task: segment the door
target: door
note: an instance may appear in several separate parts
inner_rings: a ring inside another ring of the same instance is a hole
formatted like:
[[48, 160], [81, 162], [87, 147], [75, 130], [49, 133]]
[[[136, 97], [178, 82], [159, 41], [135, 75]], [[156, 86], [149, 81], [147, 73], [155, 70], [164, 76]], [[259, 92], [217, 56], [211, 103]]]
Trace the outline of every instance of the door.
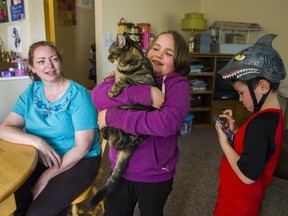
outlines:
[[91, 56], [90, 48], [91, 44], [95, 43], [95, 12], [94, 1], [91, 0], [93, 7], [86, 9], [88, 8], [81, 7], [78, 3], [78, 1], [74, 0], [75, 2], [76, 14], [75, 12], [76, 19], [76, 23], [72, 25], [64, 25], [58, 20], [59, 4], [63, 1], [57, 0], [44, 0], [45, 25], [46, 35], [46, 40], [54, 43], [62, 54], [63, 60], [63, 66], [62, 68], [64, 76], [75, 81], [81, 84], [87, 88], [92, 89], [95, 85], [95, 80], [90, 80], [89, 77], [90, 67], [90, 63], [89, 59]]
[[54, 0], [44, 0], [44, 6], [45, 24], [46, 36], [46, 40], [50, 41], [54, 43], [56, 42], [55, 35], [55, 27], [54, 4]]

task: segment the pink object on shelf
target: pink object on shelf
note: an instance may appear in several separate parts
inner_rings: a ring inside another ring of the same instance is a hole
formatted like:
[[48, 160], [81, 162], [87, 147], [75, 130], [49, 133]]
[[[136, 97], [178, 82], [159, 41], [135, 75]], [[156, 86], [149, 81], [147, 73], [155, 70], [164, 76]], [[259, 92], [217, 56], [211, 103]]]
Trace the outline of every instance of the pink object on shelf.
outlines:
[[141, 34], [141, 46], [142, 50], [147, 50], [150, 44], [150, 33], [148, 32], [143, 32], [139, 33]]
[[28, 75], [28, 69], [14, 69], [15, 75], [16, 76], [24, 76]]
[[15, 72], [15, 76], [27, 76], [28, 74], [28, 60], [24, 58], [18, 58], [13, 61], [15, 65], [14, 72]]

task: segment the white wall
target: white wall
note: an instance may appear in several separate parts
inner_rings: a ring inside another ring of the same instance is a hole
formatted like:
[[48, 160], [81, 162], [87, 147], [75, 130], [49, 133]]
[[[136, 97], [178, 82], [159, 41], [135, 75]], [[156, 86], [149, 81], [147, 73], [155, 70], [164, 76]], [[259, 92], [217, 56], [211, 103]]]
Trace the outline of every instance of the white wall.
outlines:
[[[203, 12], [209, 24], [215, 21], [251, 22], [260, 24], [264, 30], [264, 34], [273, 33], [278, 35], [273, 42], [273, 47], [278, 51], [282, 58], [284, 62], [286, 68], [286, 72], [288, 72], [288, 51], [287, 53], [288, 45], [287, 41], [288, 32], [287, 34], [288, 26], [287, 24], [288, 16], [287, 10], [288, 6], [288, 2], [283, 0], [273, 0], [275, 1], [267, 0], [243, 0], [239, 1], [219, 0], [201, 0], [201, 12]], [[286, 101], [283, 97], [279, 97], [280, 105], [284, 111], [286, 106]], [[288, 86], [288, 75], [281, 85], [282, 86]]]
[[[0, 24], [0, 34], [3, 40], [4, 44], [4, 48], [6, 51], [8, 42], [7, 35], [7, 27], [13, 25], [20, 25], [22, 34], [22, 45], [23, 53], [20, 55], [27, 58], [29, 47], [32, 43], [37, 41], [46, 39], [45, 32], [44, 12], [43, 1], [39, 0], [24, 0], [25, 12], [25, 19], [18, 21], [3, 23]], [[0, 99], [1, 103], [0, 110], [0, 123], [8, 113], [18, 97], [21, 92], [23, 92], [30, 82], [30, 78], [28, 76], [26, 77], [0, 78]], [[11, 20], [10, 15], [10, 1], [6, 1], [8, 2], [8, 12], [9, 20]]]
[[27, 77], [19, 77], [11, 79], [12, 78], [1, 78], [0, 81], [0, 99], [1, 103], [0, 110], [0, 124], [9, 112], [19, 96], [27, 87], [31, 82], [30, 78], [26, 76]]
[[[186, 37], [187, 33], [180, 30], [180, 23], [185, 13], [192, 12], [202, 12], [210, 25], [215, 21], [255, 22], [260, 24], [263, 28], [265, 33], [275, 33], [279, 36], [274, 40], [273, 45], [278, 51], [283, 59], [286, 68], [288, 68], [287, 35], [287, 25], [288, 15], [287, 11], [288, 1], [278, 0], [273, 1], [269, 0], [244, 0], [240, 1], [218, 0], [165, 0], [156, 0], [158, 1], [148, 0], [144, 1], [136, 0], [117, 1], [111, 0], [95, 0], [96, 24], [96, 45], [98, 48], [97, 55], [98, 81], [102, 81], [102, 76], [115, 68], [107, 60], [107, 49], [104, 45], [104, 35], [111, 34], [115, 35], [117, 32], [117, 25], [122, 16], [126, 21], [135, 23], [142, 22], [146, 22], [151, 23], [153, 33], [157, 34], [164, 30], [172, 28], [181, 32]], [[288, 86], [288, 78], [286, 78], [283, 84]]]
[[[288, 70], [288, 54], [287, 50], [288, 46], [287, 40], [288, 38], [288, 24], [287, 26], [288, 15], [287, 11], [288, 5], [288, 1], [280, 0], [252, 0], [254, 1], [248, 0], [235, 1], [223, 0], [201, 0], [201, 12], [203, 12], [209, 24], [215, 21], [227, 21], [242, 22], [257, 23], [261, 25], [264, 31], [264, 34], [273, 33], [278, 35], [273, 42], [273, 47], [278, 51], [282, 58], [286, 67], [286, 70]], [[284, 85], [288, 85], [288, 76], [283, 83]]]
[[98, 82], [102, 81], [104, 74], [114, 69], [114, 65], [113, 65], [107, 61], [108, 53], [108, 47], [104, 46], [105, 35], [112, 35], [113, 41], [117, 33], [118, 24], [122, 16], [127, 22], [138, 23], [151, 23], [151, 33], [158, 34], [163, 31], [166, 31], [170, 29], [177, 30], [185, 36], [186, 36], [188, 41], [189, 33], [181, 31], [181, 20], [184, 16], [185, 13], [195, 12], [199, 12], [201, 0], [149, 0], [142, 1], [138, 0], [127, 0], [123, 1], [107, 0], [95, 0], [96, 26], [96, 42], [97, 54], [96, 52], [97, 62]]
[[[0, 36], [2, 37], [4, 45], [3, 47], [5, 50], [8, 49], [8, 45], [7, 28], [9, 26], [18, 25], [21, 27], [22, 39], [22, 48], [23, 52], [20, 55], [27, 58], [28, 54], [29, 47], [32, 43], [37, 41], [40, 40], [45, 40], [46, 38], [45, 32], [44, 11], [43, 1], [35, 0], [30, 0], [28, 1], [24, 1], [25, 13], [25, 19], [17, 21], [12, 22], [2, 23], [0, 25]], [[10, 9], [10, 1], [7, 1], [8, 8], [8, 12], [9, 20], [11, 20]]]

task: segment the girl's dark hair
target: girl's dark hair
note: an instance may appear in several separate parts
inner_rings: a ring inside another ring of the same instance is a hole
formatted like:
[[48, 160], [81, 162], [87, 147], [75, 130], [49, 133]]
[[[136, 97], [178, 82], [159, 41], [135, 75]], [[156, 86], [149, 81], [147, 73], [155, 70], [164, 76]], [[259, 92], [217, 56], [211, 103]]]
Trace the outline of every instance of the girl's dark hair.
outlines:
[[174, 42], [174, 61], [175, 71], [183, 76], [187, 76], [190, 71], [190, 62], [189, 47], [186, 41], [181, 34], [174, 30], [168, 30], [170, 31], [163, 32], [158, 35], [155, 38], [151, 43], [147, 51], [147, 53], [151, 50], [153, 46], [159, 37], [161, 35], [165, 34], [169, 34], [173, 36]]
[[[29, 49], [28, 55], [28, 59], [29, 65], [33, 66], [34, 54], [35, 49], [39, 47], [46, 46], [52, 47], [51, 48], [55, 51], [57, 55], [60, 60], [61, 61], [62, 61], [62, 57], [61, 57], [60, 53], [56, 47], [52, 42], [46, 41], [39, 41], [32, 44]], [[40, 80], [39, 76], [35, 73], [34, 74], [30, 68], [28, 74], [30, 78], [34, 81]]]

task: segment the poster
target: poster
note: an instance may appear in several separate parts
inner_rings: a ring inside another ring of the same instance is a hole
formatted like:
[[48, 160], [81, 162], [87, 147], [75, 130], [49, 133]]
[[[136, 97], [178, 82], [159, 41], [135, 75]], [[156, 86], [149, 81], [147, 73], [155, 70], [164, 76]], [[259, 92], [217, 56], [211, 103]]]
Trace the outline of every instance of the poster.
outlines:
[[8, 22], [9, 21], [8, 18], [7, 1], [7, 0], [0, 0], [0, 23]]
[[25, 17], [24, 0], [11, 0], [11, 4], [10, 8], [11, 14], [11, 20], [14, 21], [24, 19]]
[[59, 0], [58, 3], [58, 17], [59, 25], [62, 26], [67, 26], [76, 25], [76, 9], [75, 0]]
[[15, 25], [13, 26], [9, 26], [7, 27], [8, 45], [8, 49], [18, 53], [22, 53], [22, 39], [21, 26], [19, 25]]
[[77, 0], [77, 6], [83, 8], [88, 9], [92, 9], [92, 0]]

